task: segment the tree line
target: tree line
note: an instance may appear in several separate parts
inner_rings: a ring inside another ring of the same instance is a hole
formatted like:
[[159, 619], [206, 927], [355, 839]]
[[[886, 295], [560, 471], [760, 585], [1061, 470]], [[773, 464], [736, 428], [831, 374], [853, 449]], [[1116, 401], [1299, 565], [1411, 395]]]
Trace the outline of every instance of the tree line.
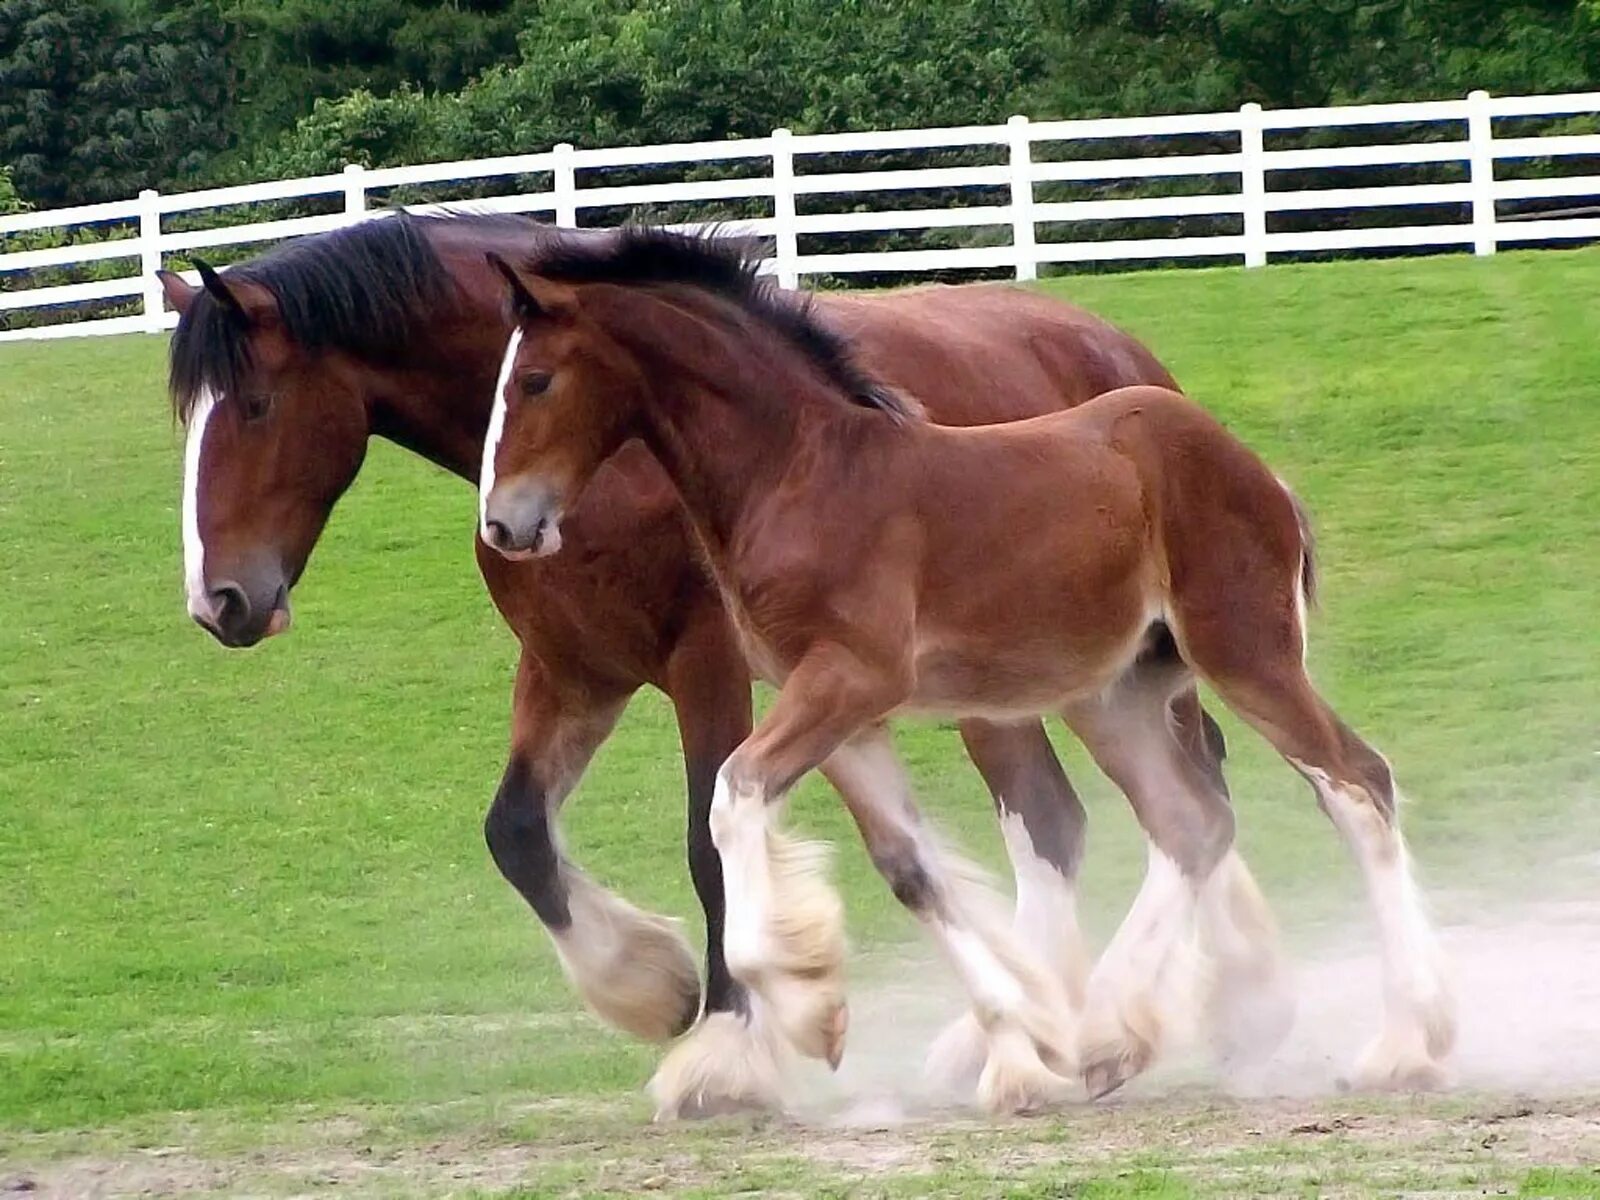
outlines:
[[779, 124], [802, 132], [997, 121], [1016, 111], [1047, 118], [1226, 109], [1253, 100], [1272, 107], [1455, 97], [1477, 86], [1504, 93], [1581, 90], [1600, 82], [1600, 0], [443, 0], [0, 0], [0, 205], [45, 207], [128, 197], [146, 186], [176, 189], [335, 170], [345, 162], [384, 165], [542, 149], [561, 141], [594, 146], [764, 134]]

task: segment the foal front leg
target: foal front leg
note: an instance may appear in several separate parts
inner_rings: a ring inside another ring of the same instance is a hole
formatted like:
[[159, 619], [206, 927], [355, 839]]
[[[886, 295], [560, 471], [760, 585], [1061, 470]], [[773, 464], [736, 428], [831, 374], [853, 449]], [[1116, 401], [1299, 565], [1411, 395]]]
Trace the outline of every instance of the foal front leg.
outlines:
[[824, 767], [848, 802], [872, 859], [898, 897], [940, 945], [971, 998], [983, 1056], [978, 1082], [979, 1101], [995, 1112], [1027, 1111], [1062, 1101], [1073, 1088], [1067, 1076], [1074, 1071], [1076, 1022], [1064, 988], [1033, 945], [1011, 928], [1004, 900], [988, 887], [979, 870], [940, 844], [923, 822], [886, 729], [880, 726], [853, 737]]
[[792, 670], [769, 714], [719, 771], [711, 813], [711, 831], [722, 860], [727, 908], [725, 950], [730, 971], [764, 1006], [791, 1046], [836, 1068], [842, 1056], [847, 1023], [843, 978], [845, 947], [842, 904], [826, 879], [827, 847], [794, 839], [775, 828], [774, 816], [786, 794], [806, 772], [822, 763], [845, 739], [894, 708], [906, 694], [905, 682], [895, 673], [876, 670], [839, 645], [827, 644], [812, 648]]
[[695, 960], [675, 921], [642, 911], [597, 883], [568, 861], [561, 849], [555, 822], [560, 806], [627, 704], [627, 693], [597, 700], [585, 689], [583, 703], [554, 689], [537, 661], [525, 654], [519, 666], [515, 692], [512, 749], [503, 779], [485, 821], [485, 840], [501, 873], [529, 903], [552, 937], [562, 968], [592, 1010], [611, 1025], [650, 1041], [666, 1041], [690, 1026], [700, 1007], [699, 975]]

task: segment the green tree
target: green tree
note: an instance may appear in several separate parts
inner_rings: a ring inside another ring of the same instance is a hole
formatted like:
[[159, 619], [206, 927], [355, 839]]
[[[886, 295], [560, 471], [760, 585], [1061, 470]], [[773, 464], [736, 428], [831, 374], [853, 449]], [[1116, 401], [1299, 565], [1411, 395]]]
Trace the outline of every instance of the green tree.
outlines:
[[262, 153], [256, 166], [272, 174], [330, 170], [346, 159], [378, 164], [545, 148], [562, 140], [587, 145], [633, 144], [760, 135], [785, 124], [800, 130], [858, 129], [993, 120], [1007, 115], [1046, 68], [1039, 7], [1033, 0], [979, 0], [959, 6], [865, 0], [709, 0], [688, 4], [665, 0], [547, 0], [519, 38], [520, 63], [492, 68], [456, 94], [424, 94], [411, 88], [385, 97], [365, 91], [319, 105], [291, 133]]
[[221, 55], [222, 33], [190, 17], [175, 16], [154, 21], [135, 32], [123, 10], [104, 0], [0, 0], [0, 163], [11, 167], [16, 190], [33, 203], [52, 205], [122, 198], [144, 187], [196, 174], [225, 141], [226, 77]]

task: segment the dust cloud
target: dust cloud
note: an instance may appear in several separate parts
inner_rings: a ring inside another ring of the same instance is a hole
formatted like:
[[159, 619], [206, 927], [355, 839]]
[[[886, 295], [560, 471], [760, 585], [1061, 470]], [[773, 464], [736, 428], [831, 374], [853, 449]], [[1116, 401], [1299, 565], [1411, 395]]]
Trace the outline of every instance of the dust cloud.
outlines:
[[[1450, 1062], [1452, 1091], [1555, 1097], [1600, 1091], [1600, 899], [1523, 904], [1470, 922], [1440, 923], [1440, 933], [1458, 998], [1458, 1043]], [[917, 949], [858, 963], [851, 991], [851, 1032], [845, 1060], [837, 1075], [809, 1075], [795, 1105], [796, 1117], [837, 1125], [885, 1127], [959, 1110], [969, 1099], [944, 1092], [923, 1077], [923, 1056], [943, 1026], [962, 1011], [962, 999], [948, 969], [932, 953]], [[1296, 1022], [1284, 1043], [1263, 1065], [1228, 1077], [1219, 1073], [1192, 1032], [1165, 1054], [1161, 1064], [1121, 1092], [1124, 1103], [1171, 1094], [1303, 1098], [1342, 1092], [1349, 1069], [1377, 1027], [1382, 1008], [1376, 935], [1363, 925], [1324, 941], [1318, 950], [1292, 952], [1298, 1002]], [[1595, 863], [1593, 894], [1600, 897], [1600, 863]]]

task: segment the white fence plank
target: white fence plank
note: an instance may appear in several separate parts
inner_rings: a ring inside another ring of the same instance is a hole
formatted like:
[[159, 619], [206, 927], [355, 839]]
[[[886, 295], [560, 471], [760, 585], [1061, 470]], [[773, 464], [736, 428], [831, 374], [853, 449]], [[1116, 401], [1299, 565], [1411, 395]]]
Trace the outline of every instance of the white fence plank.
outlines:
[[0, 292], [0, 310], [10, 310], [57, 305], [82, 301], [138, 296], [142, 294], [144, 287], [143, 276], [137, 275], [126, 277], [65, 285], [47, 286]]
[[[1497, 120], [1600, 114], [1600, 91], [1553, 96], [1492, 97], [1377, 105], [1065, 120], [798, 135], [650, 146], [577, 149], [570, 146], [480, 159], [369, 169], [354, 165], [337, 174], [208, 189], [0, 217], [0, 275], [10, 287], [35, 281], [31, 274], [138, 259], [138, 275], [63, 284], [47, 273], [33, 286], [0, 292], [0, 313], [35, 311], [39, 326], [0, 331], [0, 342], [171, 328], [155, 273], [167, 255], [302, 236], [393, 213], [371, 207], [373, 194], [410, 186], [465, 190], [498, 177], [547, 176], [548, 190], [415, 206], [414, 212], [546, 213], [570, 227], [585, 209], [745, 200], [769, 202], [771, 216], [681, 224], [774, 235], [777, 258], [763, 266], [789, 287], [806, 275], [991, 269], [1029, 278], [1045, 263], [1221, 257], [1256, 265], [1282, 253], [1469, 246], [1487, 255], [1499, 244], [1600, 239], [1600, 218], [1497, 212], [1498, 202], [1600, 197], [1600, 174], [1496, 180], [1498, 162], [1600, 157], [1600, 133], [1546, 133], [1518, 124], [1496, 137]], [[1007, 245], [800, 254], [799, 237], [1008, 226]], [[1470, 173], [1464, 182], [1270, 189], [1282, 172], [1460, 162]], [[1424, 205], [1462, 205], [1461, 222], [1393, 227], [1268, 230], [1268, 217], [1298, 212], [1302, 224], [1333, 224], [1343, 212]], [[1425, 125], [1453, 140], [1271, 149], [1266, 132]], [[986, 148], [1005, 160], [994, 165], [907, 165], [850, 171], [818, 156]], [[1242, 232], [1164, 237], [1103, 237], [1095, 222], [1236, 217]], [[607, 178], [607, 170], [749, 163], [735, 178], [640, 182]], [[227, 225], [213, 210], [310, 199], [338, 210]], [[78, 322], [60, 320], [56, 306], [142, 297], [142, 314]], [[900, 210], [871, 201], [872, 194], [923, 189], [943, 192], [937, 206]], [[1048, 158], [1108, 139], [1137, 139], [1142, 145], [1112, 158]], [[1159, 195], [1163, 181], [1218, 179], [1228, 190]], [[1082, 226], [1084, 240], [1038, 241], [1038, 222]], [[828, 197], [859, 212], [799, 212], [798, 197]], [[1075, 184], [1090, 194], [1041, 200], [1040, 184]], [[138, 235], [103, 241], [104, 226], [138, 221]], [[1006, 191], [1008, 203], [979, 203], [982, 188]], [[187, 213], [191, 229], [163, 229], [163, 218]], [[67, 246], [39, 245], [40, 239], [85, 238]]]
[[139, 206], [137, 199], [128, 200], [0, 216], [0, 235], [134, 218], [138, 216]]
[[1064, 181], [1081, 181], [1169, 177], [1239, 173], [1244, 162], [1240, 153], [1218, 153], [1187, 155], [1164, 155], [1140, 159], [1073, 160], [1053, 162], [1036, 162], [1032, 168], [1035, 182]]
[[19, 271], [71, 264], [142, 256], [141, 240], [135, 236], [103, 242], [72, 245], [0, 254], [0, 272]]
[[1498, 199], [1513, 200], [1581, 196], [1600, 197], [1600, 176], [1586, 175], [1582, 176], [1563, 176], [1531, 179], [1497, 180], [1494, 185], [1494, 194]]

